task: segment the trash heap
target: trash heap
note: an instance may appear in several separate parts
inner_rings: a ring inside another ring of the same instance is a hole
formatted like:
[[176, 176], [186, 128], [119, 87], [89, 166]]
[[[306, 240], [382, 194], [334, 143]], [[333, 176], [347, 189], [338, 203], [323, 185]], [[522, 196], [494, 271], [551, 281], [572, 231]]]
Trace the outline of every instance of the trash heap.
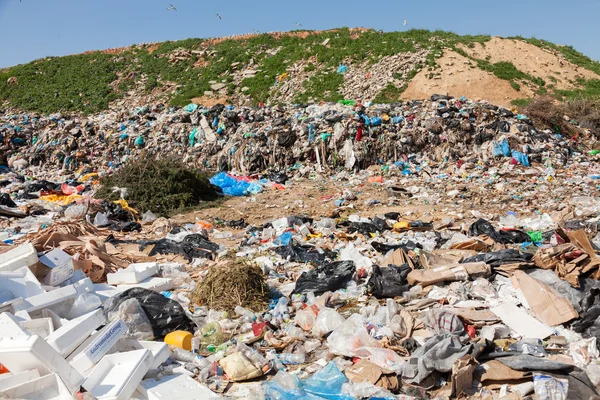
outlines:
[[[30, 127], [2, 129], [12, 153], [0, 179], [0, 398], [39, 399], [163, 399], [168, 396], [186, 399], [448, 399], [452, 398], [561, 400], [598, 398], [600, 383], [600, 302], [599, 171], [594, 137], [577, 128], [578, 137], [537, 130], [527, 117], [482, 103], [438, 97], [429, 102], [359, 108], [342, 105], [252, 109], [234, 130], [229, 125], [212, 141], [185, 133], [195, 122], [210, 121], [210, 112], [193, 106], [182, 110], [138, 110], [136, 121], [119, 132], [164, 119], [163, 130], [136, 146], [91, 122], [111, 115], [84, 117], [64, 128], [59, 117], [29, 116]], [[128, 187], [112, 187], [118, 200], [98, 197], [98, 180], [131, 158], [159, 151], [176, 152], [192, 164], [227, 165], [239, 157], [238, 174], [214, 171], [210, 182], [229, 198], [217, 207], [167, 218], [128, 201]], [[275, 144], [284, 132], [298, 132], [289, 148]], [[242, 129], [264, 129], [262, 137], [236, 138]], [[169, 132], [174, 128], [195, 144], [177, 142]], [[224, 107], [216, 123], [230, 110]], [[172, 122], [187, 115], [189, 122]], [[37, 146], [26, 145], [35, 136]]]
[[246, 174], [305, 165], [315, 165], [324, 170], [343, 168], [351, 170], [363, 169], [375, 164], [396, 163], [418, 166], [422, 164], [475, 158], [485, 162], [496, 156], [512, 157], [517, 162], [526, 166], [533, 162], [564, 165], [572, 154], [593, 148], [596, 140], [589, 130], [581, 129], [565, 115], [571, 130], [561, 132], [557, 127], [537, 127], [526, 115], [484, 102], [433, 94], [429, 101], [413, 101], [384, 105], [360, 104], [353, 100], [345, 100], [332, 104], [237, 108], [220, 104], [207, 108], [192, 104], [183, 108], [167, 107], [161, 104], [128, 111], [122, 110], [87, 116], [57, 114], [49, 116], [13, 113], [0, 114], [0, 136], [4, 148], [2, 164], [18, 170], [30, 169], [35, 176], [48, 179], [47, 173], [60, 169], [71, 171], [87, 170], [103, 175], [112, 171], [131, 157], [158, 155], [162, 157], [171, 156], [196, 167]]

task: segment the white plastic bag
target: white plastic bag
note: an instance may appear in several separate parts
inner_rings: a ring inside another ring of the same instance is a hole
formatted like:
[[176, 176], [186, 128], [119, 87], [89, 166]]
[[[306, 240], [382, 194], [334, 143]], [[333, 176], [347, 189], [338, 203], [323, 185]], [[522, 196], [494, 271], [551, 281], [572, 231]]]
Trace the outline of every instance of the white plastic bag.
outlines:
[[81, 316], [85, 314], [95, 310], [101, 306], [102, 302], [100, 298], [96, 294], [90, 293], [84, 293], [77, 296], [71, 308], [66, 317], [70, 320]]
[[313, 336], [317, 337], [321, 337], [336, 329], [345, 322], [345, 319], [338, 313], [333, 309], [329, 308], [324, 308], [320, 310], [320, 311], [312, 327], [312, 332]]

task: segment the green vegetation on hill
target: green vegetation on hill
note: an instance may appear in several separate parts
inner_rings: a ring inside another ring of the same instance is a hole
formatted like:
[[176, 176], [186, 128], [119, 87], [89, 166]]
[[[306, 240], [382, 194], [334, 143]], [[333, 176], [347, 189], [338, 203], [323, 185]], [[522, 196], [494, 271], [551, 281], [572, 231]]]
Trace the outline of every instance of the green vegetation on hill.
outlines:
[[[372, 30], [356, 30], [343, 28], [324, 32], [292, 32], [280, 35], [262, 34], [239, 39], [209, 41], [202, 39], [190, 39], [166, 42], [155, 45], [134, 46], [113, 54], [94, 52], [78, 55], [41, 59], [31, 63], [0, 70], [0, 100], [20, 108], [47, 113], [62, 111], [96, 112], [106, 109], [111, 101], [121, 98], [130, 90], [134, 89], [148, 93], [170, 83], [178, 85], [175, 93], [167, 99], [172, 105], [185, 106], [192, 98], [203, 96], [215, 82], [225, 84], [228, 96], [242, 88], [254, 103], [267, 102], [277, 77], [298, 61], [307, 62], [305, 69], [313, 74], [303, 82], [304, 91], [296, 94], [294, 101], [302, 103], [311, 99], [335, 101], [341, 98], [340, 90], [344, 77], [335, 71], [341, 63], [375, 63], [382, 57], [425, 49], [429, 51], [424, 67], [432, 75], [438, 67], [436, 61], [448, 47], [464, 55], [456, 45], [461, 44], [472, 48], [477, 42], [483, 45], [490, 40], [489, 36], [460, 36], [451, 32], [419, 30], [383, 33]], [[469, 57], [478, 67], [509, 81], [517, 90], [523, 82], [536, 85], [538, 93], [543, 94], [548, 90], [543, 80], [527, 75], [508, 62], [494, 63]], [[570, 48], [535, 39], [522, 39], [541, 47], [559, 51], [568, 60], [600, 74], [600, 64]], [[595, 97], [599, 93], [600, 81], [581, 82], [581, 89], [555, 94], [567, 98], [582, 96]], [[377, 96], [376, 101], [395, 102], [406, 88], [390, 84]], [[243, 69], [256, 69], [255, 76], [239, 80]]]

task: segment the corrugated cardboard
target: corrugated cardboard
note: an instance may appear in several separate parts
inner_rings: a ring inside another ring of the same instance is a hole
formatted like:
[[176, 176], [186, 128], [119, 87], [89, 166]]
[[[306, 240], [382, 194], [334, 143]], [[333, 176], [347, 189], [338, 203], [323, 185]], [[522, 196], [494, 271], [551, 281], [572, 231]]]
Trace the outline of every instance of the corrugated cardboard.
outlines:
[[491, 272], [489, 265], [483, 262], [473, 262], [475, 263], [451, 264], [446, 266], [434, 268], [429, 270], [413, 270], [408, 274], [407, 279], [411, 286], [417, 284], [425, 286], [447, 281], [453, 281], [466, 280], [470, 278], [490, 276]]
[[544, 283], [528, 275], [522, 271], [515, 271], [512, 280], [513, 286], [517, 289], [521, 289], [530, 307], [535, 314], [537, 318], [547, 325], [554, 326], [562, 324], [576, 318], [579, 316], [577, 312], [570, 301], [557, 293], [550, 287]]

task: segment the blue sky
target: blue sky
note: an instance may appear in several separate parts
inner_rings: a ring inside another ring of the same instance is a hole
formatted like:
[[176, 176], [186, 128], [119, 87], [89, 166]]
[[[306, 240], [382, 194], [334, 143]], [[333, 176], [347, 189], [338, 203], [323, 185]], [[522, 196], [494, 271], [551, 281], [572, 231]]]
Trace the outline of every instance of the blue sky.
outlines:
[[[461, 34], [482, 34], [535, 37], [561, 44], [568, 44], [596, 60], [600, 60], [600, 23], [600, 0], [577, 0], [569, 2], [554, 0], [507, 0], [486, 2], [466, 0], [445, 1], [433, 0], [418, 1], [392, 0], [387, 1], [327, 0], [276, 1], [272, 0], [93, 0], [0, 0], [0, 68], [26, 62], [46, 56], [56, 56], [147, 42], [183, 39], [191, 37], [202, 38], [244, 33], [299, 29], [295, 23], [301, 23], [304, 29], [324, 29], [340, 27], [366, 27], [390, 31], [416, 28], [449, 30]], [[166, 11], [171, 2], [179, 11]], [[409, 23], [406, 27], [401, 23], [404, 19]], [[219, 13], [223, 19], [219, 20], [214, 13]]]

